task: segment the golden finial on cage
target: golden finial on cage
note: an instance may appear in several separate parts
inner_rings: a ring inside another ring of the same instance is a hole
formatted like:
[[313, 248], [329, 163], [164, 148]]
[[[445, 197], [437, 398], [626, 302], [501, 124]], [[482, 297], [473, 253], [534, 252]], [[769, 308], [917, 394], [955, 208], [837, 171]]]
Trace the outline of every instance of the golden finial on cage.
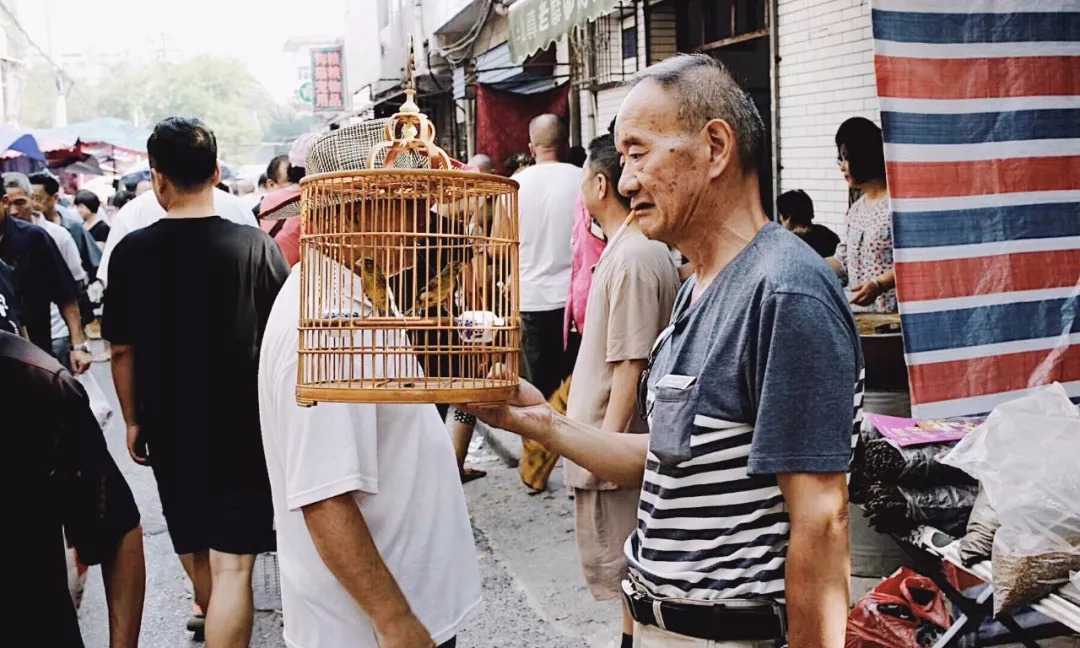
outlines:
[[436, 132], [434, 126], [415, 101], [416, 91], [414, 83], [415, 67], [414, 39], [410, 36], [408, 62], [406, 72], [406, 100], [386, 124], [387, 141], [372, 149], [368, 159], [368, 168], [375, 169], [379, 153], [386, 149], [386, 156], [382, 163], [384, 167], [392, 167], [395, 159], [401, 151], [418, 151], [429, 157], [432, 169], [450, 169], [451, 165], [447, 153], [435, 143]]

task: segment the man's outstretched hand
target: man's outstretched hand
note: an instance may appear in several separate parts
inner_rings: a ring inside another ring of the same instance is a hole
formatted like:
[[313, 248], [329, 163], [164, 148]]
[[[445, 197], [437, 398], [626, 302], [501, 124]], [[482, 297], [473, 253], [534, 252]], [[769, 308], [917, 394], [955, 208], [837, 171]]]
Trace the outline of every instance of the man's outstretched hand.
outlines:
[[[490, 426], [512, 432], [533, 440], [542, 441], [544, 436], [549, 433], [554, 411], [537, 388], [525, 380], [521, 380], [515, 393], [506, 404], [486, 405], [466, 405], [459, 408]], [[497, 378], [501, 367], [496, 367], [492, 374]]]

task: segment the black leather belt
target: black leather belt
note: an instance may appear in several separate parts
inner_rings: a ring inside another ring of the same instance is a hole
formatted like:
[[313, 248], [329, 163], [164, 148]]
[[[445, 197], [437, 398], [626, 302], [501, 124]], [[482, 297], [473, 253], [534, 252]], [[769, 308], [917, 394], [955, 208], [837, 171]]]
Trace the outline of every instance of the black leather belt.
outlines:
[[639, 624], [655, 626], [676, 634], [713, 641], [775, 641], [781, 646], [786, 638], [786, 616], [782, 605], [766, 601], [746, 600], [718, 601], [707, 604], [693, 604], [654, 599], [629, 581], [623, 581], [623, 594], [632, 616]]

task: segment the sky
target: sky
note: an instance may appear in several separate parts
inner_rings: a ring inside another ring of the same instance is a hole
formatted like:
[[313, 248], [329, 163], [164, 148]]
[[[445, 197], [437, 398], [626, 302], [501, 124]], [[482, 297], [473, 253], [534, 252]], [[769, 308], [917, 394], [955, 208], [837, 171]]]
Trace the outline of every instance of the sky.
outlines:
[[47, 49], [51, 46], [56, 61], [65, 53], [90, 52], [127, 52], [134, 57], [148, 56], [165, 46], [183, 57], [204, 53], [237, 57], [245, 61], [252, 72], [277, 99], [284, 100], [297, 90], [296, 67], [293, 56], [283, 51], [287, 39], [312, 37], [333, 40], [341, 36], [346, 0], [4, 0], [9, 7], [16, 7], [22, 24], [38, 44]]

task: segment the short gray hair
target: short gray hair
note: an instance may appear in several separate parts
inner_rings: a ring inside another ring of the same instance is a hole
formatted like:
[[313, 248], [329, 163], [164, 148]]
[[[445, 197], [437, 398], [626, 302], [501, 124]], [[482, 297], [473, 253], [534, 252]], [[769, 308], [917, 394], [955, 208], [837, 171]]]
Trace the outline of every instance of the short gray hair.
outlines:
[[710, 120], [719, 118], [725, 121], [734, 131], [743, 169], [756, 166], [764, 138], [764, 122], [752, 99], [736, 82], [722, 62], [705, 54], [678, 54], [650, 66], [636, 75], [630, 83], [634, 85], [646, 80], [652, 80], [674, 95], [679, 107], [678, 118], [689, 130], [702, 129]]
[[19, 172], [7, 172], [2, 174], [3, 184], [5, 191], [9, 188], [14, 188], [23, 190], [28, 197], [32, 192], [31, 184], [28, 177], [24, 174]]

